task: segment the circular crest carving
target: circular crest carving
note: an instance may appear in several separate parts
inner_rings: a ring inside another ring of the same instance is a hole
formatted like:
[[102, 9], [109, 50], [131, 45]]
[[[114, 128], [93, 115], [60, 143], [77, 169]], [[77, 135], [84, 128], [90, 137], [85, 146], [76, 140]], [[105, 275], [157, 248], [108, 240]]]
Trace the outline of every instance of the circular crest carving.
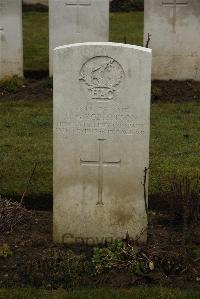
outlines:
[[122, 67], [117, 61], [110, 57], [104, 56], [98, 56], [90, 59], [82, 66], [79, 79], [80, 81], [85, 83], [92, 99], [98, 101], [108, 101], [113, 99], [116, 92], [120, 87], [121, 84], [124, 80], [125, 75]]

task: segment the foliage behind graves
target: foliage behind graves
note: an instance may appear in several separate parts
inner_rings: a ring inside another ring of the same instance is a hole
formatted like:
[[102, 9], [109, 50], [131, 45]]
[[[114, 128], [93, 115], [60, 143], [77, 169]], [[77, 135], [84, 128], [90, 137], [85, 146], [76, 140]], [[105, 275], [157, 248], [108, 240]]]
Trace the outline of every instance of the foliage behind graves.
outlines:
[[137, 10], [141, 11], [144, 10], [144, 0], [112, 0], [110, 6], [111, 11], [115, 12], [124, 11], [126, 12], [131, 11], [135, 11], [133, 10], [139, 11]]
[[[112, 0], [110, 4], [110, 7], [111, 11], [115, 12], [118, 11], [135, 11], [139, 10], [140, 11], [144, 9], [144, 0]], [[26, 12], [34, 11], [41, 12], [48, 12], [48, 6], [37, 3], [38, 4], [28, 4], [24, 3], [23, 6], [23, 11]]]
[[38, 12], [48, 12], [48, 7], [47, 5], [39, 4], [41, 3], [31, 4], [23, 3], [23, 12], [37, 11]]

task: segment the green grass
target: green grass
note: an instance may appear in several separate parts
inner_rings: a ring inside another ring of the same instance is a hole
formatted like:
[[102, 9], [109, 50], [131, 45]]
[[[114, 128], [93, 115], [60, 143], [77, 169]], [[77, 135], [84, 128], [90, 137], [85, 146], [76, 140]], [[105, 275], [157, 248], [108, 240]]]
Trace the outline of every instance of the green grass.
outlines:
[[43, 290], [29, 289], [18, 289], [0, 290], [0, 298], [9, 299], [40, 299], [38, 298], [46, 299], [44, 298], [53, 299], [94, 299], [92, 298], [101, 299], [133, 299], [131, 298], [138, 299], [198, 299], [200, 295], [200, 292], [196, 291], [184, 291], [177, 289], [152, 288], [141, 288], [136, 288], [124, 290], [120, 289], [88, 289], [73, 291], [67, 291], [61, 290], [52, 292]]
[[152, 194], [159, 193], [159, 188], [165, 192], [169, 190], [170, 184], [170, 180], [181, 175], [195, 176], [200, 169], [200, 124], [199, 120], [200, 110], [200, 105], [197, 103], [183, 103], [179, 104], [163, 103], [152, 104], [151, 123], [150, 161], [150, 193]]
[[49, 40], [48, 17], [48, 12], [27, 12], [23, 14], [23, 26], [24, 48], [24, 66], [25, 70], [48, 70], [49, 60]]
[[[1, 162], [0, 173], [0, 194], [9, 196], [13, 196], [21, 195], [26, 188], [27, 181], [33, 170], [35, 163], [37, 163], [37, 167], [29, 189], [29, 195], [39, 197], [46, 195], [52, 198], [52, 101], [33, 101], [29, 100], [13, 101], [0, 101], [0, 130], [1, 134], [0, 145], [0, 158]], [[173, 104], [171, 103], [156, 103], [152, 105], [151, 114], [151, 132], [150, 155], [151, 164], [149, 194], [159, 194], [161, 186], [165, 192], [169, 189], [170, 180], [176, 175], [181, 174], [195, 175], [200, 167], [199, 151], [200, 145], [199, 137], [200, 127], [199, 117], [200, 113], [200, 107], [196, 102], [190, 103]], [[189, 134], [189, 138], [183, 137]]]
[[120, 42], [124, 43], [126, 39], [126, 43], [133, 44], [141, 46], [143, 45], [143, 20], [144, 16], [143, 12], [131, 12], [125, 13], [111, 13], [110, 16], [110, 41], [115, 42]]
[[37, 163], [36, 171], [30, 187], [30, 193], [37, 196], [46, 194], [47, 192], [51, 197], [52, 189], [52, 104], [48, 101], [39, 102], [23, 101], [8, 101], [0, 102], [0, 130], [1, 134], [0, 145], [0, 158], [1, 162], [0, 173], [0, 194], [19, 195], [26, 189], [27, 181], [33, 170], [35, 163]]
[[[49, 38], [48, 25], [48, 12], [25, 12], [23, 15], [24, 44], [24, 62], [25, 70], [48, 70], [48, 42]], [[138, 45], [142, 45], [143, 35], [143, 12], [132, 12], [128, 13], [110, 13], [110, 41], [115, 42], [124, 42], [126, 38], [127, 43], [129, 43]]]

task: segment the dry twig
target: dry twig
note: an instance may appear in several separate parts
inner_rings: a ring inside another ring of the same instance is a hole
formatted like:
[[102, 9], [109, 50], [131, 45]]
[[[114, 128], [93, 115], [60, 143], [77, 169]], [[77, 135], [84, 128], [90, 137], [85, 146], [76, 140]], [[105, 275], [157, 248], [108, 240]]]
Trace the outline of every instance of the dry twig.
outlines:
[[145, 47], [148, 48], [149, 48], [149, 46], [151, 39], [151, 35], [152, 34], [148, 33], [148, 36]]

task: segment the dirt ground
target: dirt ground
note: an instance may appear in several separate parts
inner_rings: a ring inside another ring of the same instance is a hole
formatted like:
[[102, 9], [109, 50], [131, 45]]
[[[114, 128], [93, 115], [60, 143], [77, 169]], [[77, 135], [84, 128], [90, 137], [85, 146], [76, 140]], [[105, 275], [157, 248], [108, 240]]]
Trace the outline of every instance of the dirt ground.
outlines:
[[[149, 212], [150, 219], [149, 223], [148, 240], [148, 244], [140, 248], [141, 252], [154, 261], [155, 269], [147, 273], [131, 273], [127, 271], [110, 271], [96, 275], [91, 267], [91, 259], [93, 251], [93, 247], [81, 246], [68, 246], [64, 244], [57, 244], [52, 241], [52, 211], [25, 211], [26, 217], [22, 219], [21, 223], [13, 226], [12, 231], [9, 231], [9, 224], [0, 235], [0, 244], [6, 244], [9, 246], [8, 255], [3, 257], [0, 249], [0, 287], [28, 286], [52, 288], [65, 287], [99, 286], [128, 287], [140, 285], [153, 285], [186, 288], [199, 288], [200, 264], [200, 258], [191, 253], [195, 250], [199, 250], [200, 242], [200, 233], [199, 222], [186, 227], [181, 219], [177, 219], [177, 215], [173, 212], [160, 207]], [[89, 266], [89, 270], [85, 271], [83, 260], [88, 262]], [[68, 252], [68, 261], [64, 268], [62, 263], [66, 263], [66, 252]], [[63, 282], [63, 273], [65, 273], [65, 277]]]
[[[200, 82], [190, 81], [184, 81], [182, 82], [169, 80], [171, 81], [152, 81], [152, 102], [158, 101], [167, 102], [181, 102], [196, 101], [200, 101]], [[42, 79], [43, 74], [39, 74], [42, 78], [40, 80], [32, 79], [25, 79], [23, 86], [17, 90], [14, 94], [0, 87], [0, 100], [27, 100], [27, 99], [40, 101], [52, 99], [52, 86], [51, 82], [46, 79]], [[34, 76], [38, 77], [38, 74], [30, 74], [34, 77]]]

